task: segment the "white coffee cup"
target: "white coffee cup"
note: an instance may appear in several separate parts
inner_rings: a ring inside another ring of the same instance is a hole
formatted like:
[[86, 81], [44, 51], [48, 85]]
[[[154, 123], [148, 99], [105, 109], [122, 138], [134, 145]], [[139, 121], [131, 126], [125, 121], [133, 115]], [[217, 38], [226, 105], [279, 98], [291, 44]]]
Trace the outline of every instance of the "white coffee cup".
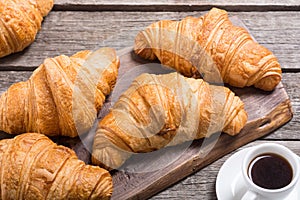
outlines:
[[[242, 200], [271, 199], [273, 200], [278, 199], [283, 199], [291, 193], [295, 187], [299, 179], [300, 169], [299, 170], [300, 161], [299, 157], [289, 149], [282, 145], [277, 144], [273, 143], [265, 143], [252, 148], [247, 152], [243, 160], [242, 167], [242, 173], [244, 181], [248, 189], [246, 193], [243, 196]], [[287, 185], [281, 188], [277, 189], [267, 189], [259, 186], [254, 183], [249, 176], [249, 166], [254, 159], [263, 154], [271, 154], [277, 154], [284, 158], [288, 161], [291, 167], [293, 172], [293, 176], [291, 182]]]

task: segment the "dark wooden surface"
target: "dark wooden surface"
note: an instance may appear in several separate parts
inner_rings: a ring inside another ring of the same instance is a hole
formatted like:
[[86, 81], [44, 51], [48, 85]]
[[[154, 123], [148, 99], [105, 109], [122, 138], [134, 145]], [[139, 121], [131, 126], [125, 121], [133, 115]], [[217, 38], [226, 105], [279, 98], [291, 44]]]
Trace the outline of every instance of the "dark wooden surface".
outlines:
[[[212, 5], [228, 9], [230, 14], [237, 16], [242, 20], [256, 40], [274, 52], [282, 66], [284, 72], [282, 83], [291, 101], [294, 117], [290, 122], [268, 135], [253, 142], [245, 146], [251, 146], [266, 142], [274, 142], [283, 144], [290, 148], [300, 155], [300, 95], [299, 91], [300, 69], [299, 65], [300, 57], [300, 4], [299, 0], [283, 1], [268, 0], [262, 1], [254, 0], [225, 2], [221, 0], [215, 1], [197, 1], [193, 0], [185, 1], [171, 1], [153, 0], [135, 1], [127, 0], [123, 1], [111, 0], [56, 0], [54, 9], [44, 21], [42, 30], [33, 44], [23, 52], [0, 59], [0, 93], [8, 88], [12, 83], [25, 80], [30, 76], [32, 70], [36, 68], [45, 58], [62, 54], [70, 55], [80, 50], [89, 49], [94, 49], [104, 46], [110, 46], [120, 50], [133, 44], [133, 40], [137, 32], [153, 22], [162, 19], [180, 19], [188, 15], [199, 16], [206, 12]], [[152, 197], [152, 199], [216, 199], [215, 190], [215, 182], [218, 171], [227, 158], [235, 152], [233, 152], [213, 162], [209, 165], [178, 182]]]
[[89, 11], [96, 10], [100, 11], [104, 10], [119, 11], [160, 11], [158, 10], [167, 11], [180, 11], [207, 10], [212, 6], [216, 6], [232, 11], [249, 11], [282, 10], [296, 10], [300, 7], [296, 0], [286, 0], [282, 1], [272, 0], [253, 0], [249, 1], [245, 0], [234, 0], [230, 1], [216, 0], [213, 1], [209, 0], [163, 0], [141, 0], [143, 1], [135, 0], [103, 0], [99, 1], [95, 0], [57, 0], [55, 10], [85, 10]]

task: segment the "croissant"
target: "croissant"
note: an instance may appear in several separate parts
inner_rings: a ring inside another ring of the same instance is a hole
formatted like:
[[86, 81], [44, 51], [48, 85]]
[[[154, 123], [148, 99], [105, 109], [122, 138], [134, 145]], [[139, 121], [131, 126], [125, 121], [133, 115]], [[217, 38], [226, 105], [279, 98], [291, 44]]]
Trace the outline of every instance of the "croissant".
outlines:
[[135, 43], [134, 50], [136, 54], [146, 59], [153, 60], [157, 58], [163, 64], [173, 68], [182, 74], [189, 77], [202, 77], [209, 82], [223, 82], [236, 87], [254, 86], [266, 91], [272, 91], [281, 80], [281, 67], [273, 53], [253, 40], [248, 32], [243, 28], [233, 25], [229, 19], [226, 11], [221, 9], [213, 8], [205, 15], [198, 18], [191, 17], [187, 17], [180, 21], [163, 20], [152, 24], [144, 30], [138, 33], [135, 39]]
[[3, 57], [12, 53], [21, 51], [32, 43], [35, 39], [37, 32], [41, 29], [41, 25], [43, 18], [49, 13], [53, 6], [53, 0], [0, 0], [0, 57]]
[[92, 158], [93, 163], [109, 169], [119, 167], [129, 158], [132, 153], [148, 152], [160, 149], [166, 146], [176, 145], [190, 140], [208, 137], [217, 132], [222, 131], [230, 135], [234, 135], [238, 134], [245, 124], [247, 120], [247, 114], [244, 109], [244, 105], [238, 96], [237, 96], [226, 87], [210, 85], [201, 79], [187, 78], [175, 72], [170, 74], [160, 75], [143, 74], [136, 78], [127, 91], [123, 93], [107, 115], [98, 123], [98, 127], [94, 139]]
[[114, 49], [108, 48], [102, 48], [94, 52], [88, 51], [81, 51], [70, 57], [63, 55], [53, 58], [45, 59], [43, 63], [35, 70], [29, 80], [25, 82], [15, 83], [5, 92], [0, 96], [0, 129], [11, 134], [18, 134], [28, 132], [36, 132], [51, 136], [58, 135], [74, 137], [86, 132], [91, 128], [94, 121], [97, 117], [97, 113], [102, 106], [106, 96], [110, 93], [115, 84], [118, 72], [119, 60]]
[[112, 178], [108, 171], [96, 166], [87, 165], [82, 161], [78, 159], [74, 151], [66, 147], [55, 144], [47, 137], [41, 134], [35, 133], [26, 133], [11, 139], [0, 140], [0, 168], [1, 175], [0, 194], [2, 200], [11, 199], [35, 199], [33, 200], [46, 199], [109, 199], [112, 193]]

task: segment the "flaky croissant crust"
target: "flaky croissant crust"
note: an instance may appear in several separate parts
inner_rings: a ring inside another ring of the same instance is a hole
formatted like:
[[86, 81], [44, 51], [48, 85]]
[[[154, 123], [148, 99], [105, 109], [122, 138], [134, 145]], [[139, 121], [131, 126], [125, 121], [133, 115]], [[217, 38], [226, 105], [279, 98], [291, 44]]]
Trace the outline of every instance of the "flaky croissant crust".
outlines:
[[88, 165], [78, 159], [74, 151], [66, 147], [57, 145], [44, 135], [35, 133], [26, 133], [11, 139], [0, 140], [0, 182], [0, 196], [2, 200], [13, 199], [26, 199], [31, 200], [58, 199], [109, 199], [112, 193], [112, 179], [109, 172], [99, 167]]
[[46, 16], [53, 7], [53, 0], [0, 0], [0, 57], [3, 57], [12, 53], [21, 51], [35, 40], [36, 33], [41, 29], [41, 24], [44, 16]]
[[117, 77], [119, 64], [119, 60], [114, 49], [108, 48], [102, 48], [95, 52], [87, 51], [82, 51], [70, 57], [63, 55], [53, 58], [46, 59], [43, 64], [36, 69], [28, 81], [13, 84], [8, 90], [1, 95], [0, 100], [0, 130], [13, 134], [19, 134], [27, 132], [37, 132], [52, 136], [59, 135], [74, 137], [86, 132], [90, 129], [97, 116], [97, 113], [102, 106], [106, 96], [110, 93], [115, 84]]
[[273, 53], [266, 48], [254, 41], [249, 33], [243, 28], [233, 25], [229, 19], [226, 11], [221, 9], [213, 8], [205, 15], [198, 18], [192, 17], [187, 17], [180, 21], [163, 20], [152, 24], [144, 30], [138, 33], [135, 40], [135, 53], [146, 59], [152, 60], [158, 58], [162, 64], [169, 66], [186, 76], [191, 77], [200, 77], [200, 74], [207, 82], [223, 82], [238, 87], [253, 86], [268, 91], [273, 90], [281, 79], [281, 67]]
[[238, 134], [245, 124], [247, 120], [247, 114], [244, 108], [243, 102], [226, 87], [210, 85], [200, 79], [186, 78], [176, 73], [160, 75], [143, 74], [136, 79], [125, 93], [123, 93], [108, 114], [99, 123], [94, 140], [92, 162], [98, 165], [109, 168], [119, 168], [132, 153], [148, 152], [168, 146], [182, 143], [186, 141], [208, 137], [212, 134], [221, 131], [233, 135]]

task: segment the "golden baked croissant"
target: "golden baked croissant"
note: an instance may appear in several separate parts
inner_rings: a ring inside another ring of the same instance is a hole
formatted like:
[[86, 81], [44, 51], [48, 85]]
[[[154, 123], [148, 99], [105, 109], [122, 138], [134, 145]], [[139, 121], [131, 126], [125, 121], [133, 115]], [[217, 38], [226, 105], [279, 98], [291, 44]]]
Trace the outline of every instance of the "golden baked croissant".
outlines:
[[163, 20], [152, 24], [136, 36], [134, 49], [136, 54], [146, 59], [153, 60], [157, 58], [163, 64], [171, 67], [186, 76], [191, 77], [198, 77], [202, 76], [207, 82], [224, 82], [236, 87], [254, 86], [263, 90], [269, 91], [274, 89], [281, 79], [281, 69], [276, 57], [266, 48], [254, 41], [248, 32], [243, 28], [233, 25], [229, 19], [226, 11], [214, 8], [205, 15], [198, 18], [191, 17], [187, 17], [181, 21], [177, 21]]
[[175, 145], [183, 142], [210, 136], [211, 134], [222, 131], [230, 135], [237, 135], [247, 121], [247, 114], [244, 108], [243, 102], [232, 92], [226, 87], [210, 85], [201, 79], [186, 78], [176, 72], [171, 74], [159, 75], [143, 74], [136, 78], [126, 92], [124, 92], [107, 115], [100, 121], [94, 139], [92, 159], [92, 163], [108, 168], [117, 168], [123, 164], [128, 157], [133, 153], [148, 152], [162, 148], [168, 145]]
[[94, 52], [88, 51], [82, 51], [70, 57], [63, 55], [53, 58], [46, 59], [33, 73], [28, 81], [14, 84], [0, 97], [0, 130], [13, 134], [18, 134], [28, 132], [37, 132], [52, 136], [59, 135], [74, 137], [88, 131], [91, 127], [97, 117], [97, 113], [101, 108], [106, 96], [110, 93], [116, 81], [119, 64], [119, 60], [114, 49], [108, 48], [102, 48]]
[[108, 171], [96, 166], [87, 165], [82, 161], [78, 159], [74, 151], [66, 147], [55, 144], [48, 138], [42, 134], [34, 133], [26, 133], [11, 139], [5, 139], [0, 141], [0, 170], [1, 174], [0, 195], [2, 200], [11, 199], [30, 199], [34, 200], [55, 199], [109, 199], [112, 193], [112, 178]]
[[0, 0], [0, 32], [1, 30], [0, 39], [0, 57], [3, 57], [12, 53], [21, 51], [32, 43], [35, 39], [36, 34], [41, 28], [41, 24], [43, 19], [49, 12], [53, 6], [53, 0]]

